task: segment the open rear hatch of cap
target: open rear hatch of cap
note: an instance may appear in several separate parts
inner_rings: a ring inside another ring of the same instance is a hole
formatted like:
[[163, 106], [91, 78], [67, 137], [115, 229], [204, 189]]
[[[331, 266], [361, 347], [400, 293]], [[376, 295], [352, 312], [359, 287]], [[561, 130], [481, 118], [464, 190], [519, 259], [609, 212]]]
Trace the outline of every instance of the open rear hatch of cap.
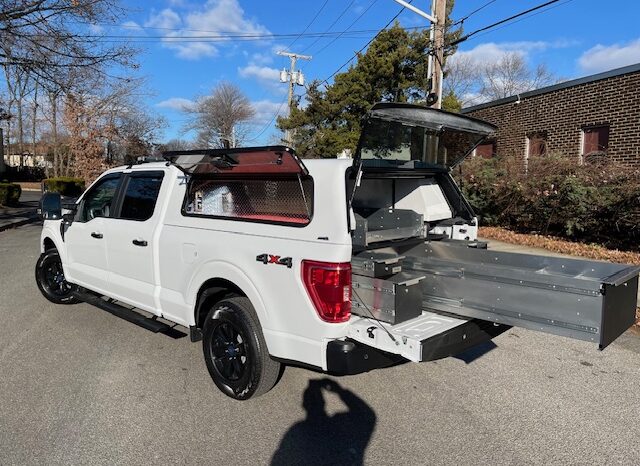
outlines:
[[307, 175], [308, 171], [302, 161], [291, 148], [284, 146], [265, 146], [261, 147], [233, 148], [229, 149], [210, 149], [175, 151], [164, 152], [163, 157], [182, 171], [189, 175], [209, 175], [218, 173], [243, 175], [252, 174], [270, 174]]
[[450, 170], [464, 160], [482, 140], [495, 131], [496, 127], [478, 119], [412, 104], [396, 103], [377, 103], [367, 114], [354, 160], [354, 167], [386, 169], [433, 169]]

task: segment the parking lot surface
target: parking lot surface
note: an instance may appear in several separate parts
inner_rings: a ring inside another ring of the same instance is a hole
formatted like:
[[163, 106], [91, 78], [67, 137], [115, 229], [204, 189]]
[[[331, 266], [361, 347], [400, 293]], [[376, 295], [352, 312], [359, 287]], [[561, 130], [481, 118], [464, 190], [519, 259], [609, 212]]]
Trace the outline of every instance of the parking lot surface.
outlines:
[[266, 395], [246, 402], [232, 401], [217, 390], [207, 374], [199, 344], [152, 333], [88, 305], [56, 306], [42, 298], [35, 284], [33, 268], [39, 254], [38, 244], [40, 228], [36, 223], [0, 233], [0, 464], [341, 464], [551, 464], [640, 464], [640, 337], [627, 333], [602, 353], [594, 345], [514, 328], [477, 351], [430, 363], [408, 364], [355, 376], [337, 378], [289, 366], [278, 385]]

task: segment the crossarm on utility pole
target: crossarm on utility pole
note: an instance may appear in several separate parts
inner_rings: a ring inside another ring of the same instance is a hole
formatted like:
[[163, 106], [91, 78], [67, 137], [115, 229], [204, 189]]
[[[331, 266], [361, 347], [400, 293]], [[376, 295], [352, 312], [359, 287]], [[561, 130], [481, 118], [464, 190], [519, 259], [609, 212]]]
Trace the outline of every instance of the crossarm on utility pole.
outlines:
[[431, 15], [423, 11], [409, 3], [403, 0], [395, 0], [397, 3], [423, 17], [433, 23], [437, 22], [436, 18], [438, 17], [435, 15]]

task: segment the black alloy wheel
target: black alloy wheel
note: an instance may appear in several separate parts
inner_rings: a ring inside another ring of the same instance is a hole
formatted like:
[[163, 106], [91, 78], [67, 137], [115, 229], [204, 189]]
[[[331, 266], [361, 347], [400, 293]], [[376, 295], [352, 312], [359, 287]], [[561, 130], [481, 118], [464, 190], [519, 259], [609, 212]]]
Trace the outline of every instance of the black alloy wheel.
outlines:
[[243, 337], [240, 329], [227, 321], [218, 325], [214, 328], [212, 337], [213, 341], [210, 347], [210, 356], [214, 363], [216, 370], [220, 376], [228, 381], [233, 382], [238, 381], [245, 374], [249, 362], [247, 358], [247, 352], [245, 342], [247, 336]]
[[57, 304], [73, 304], [79, 302], [73, 294], [76, 288], [75, 286], [67, 282], [64, 273], [59, 254], [56, 249], [49, 249], [42, 254], [36, 264], [35, 273], [36, 282], [40, 291], [47, 300]]
[[203, 352], [208, 371], [217, 387], [226, 395], [237, 400], [245, 400], [266, 393], [274, 386], [282, 372], [282, 365], [270, 357], [259, 320], [248, 298], [236, 296], [224, 299], [213, 306], [209, 313], [203, 326]]

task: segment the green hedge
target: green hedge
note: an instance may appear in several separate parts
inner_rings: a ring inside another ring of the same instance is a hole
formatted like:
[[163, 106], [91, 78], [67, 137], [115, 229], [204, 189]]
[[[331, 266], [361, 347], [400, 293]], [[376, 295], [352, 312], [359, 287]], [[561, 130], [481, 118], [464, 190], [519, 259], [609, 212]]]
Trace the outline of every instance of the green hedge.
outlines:
[[466, 161], [457, 177], [467, 198], [480, 218], [480, 225], [499, 226], [522, 232], [548, 234], [578, 241], [598, 243], [608, 247], [630, 250], [640, 250], [640, 170], [622, 166], [601, 159], [579, 165], [575, 157], [555, 157], [530, 158], [526, 172], [522, 159], [510, 157], [487, 159], [476, 158]]
[[47, 191], [60, 193], [61, 195], [73, 197], [79, 196], [84, 190], [85, 185], [84, 180], [79, 178], [67, 177], [58, 177], [54, 178], [51, 178], [44, 180], [45, 188]]
[[0, 183], [0, 205], [9, 206], [14, 206], [18, 205], [21, 193], [21, 189], [20, 185], [11, 183]]

